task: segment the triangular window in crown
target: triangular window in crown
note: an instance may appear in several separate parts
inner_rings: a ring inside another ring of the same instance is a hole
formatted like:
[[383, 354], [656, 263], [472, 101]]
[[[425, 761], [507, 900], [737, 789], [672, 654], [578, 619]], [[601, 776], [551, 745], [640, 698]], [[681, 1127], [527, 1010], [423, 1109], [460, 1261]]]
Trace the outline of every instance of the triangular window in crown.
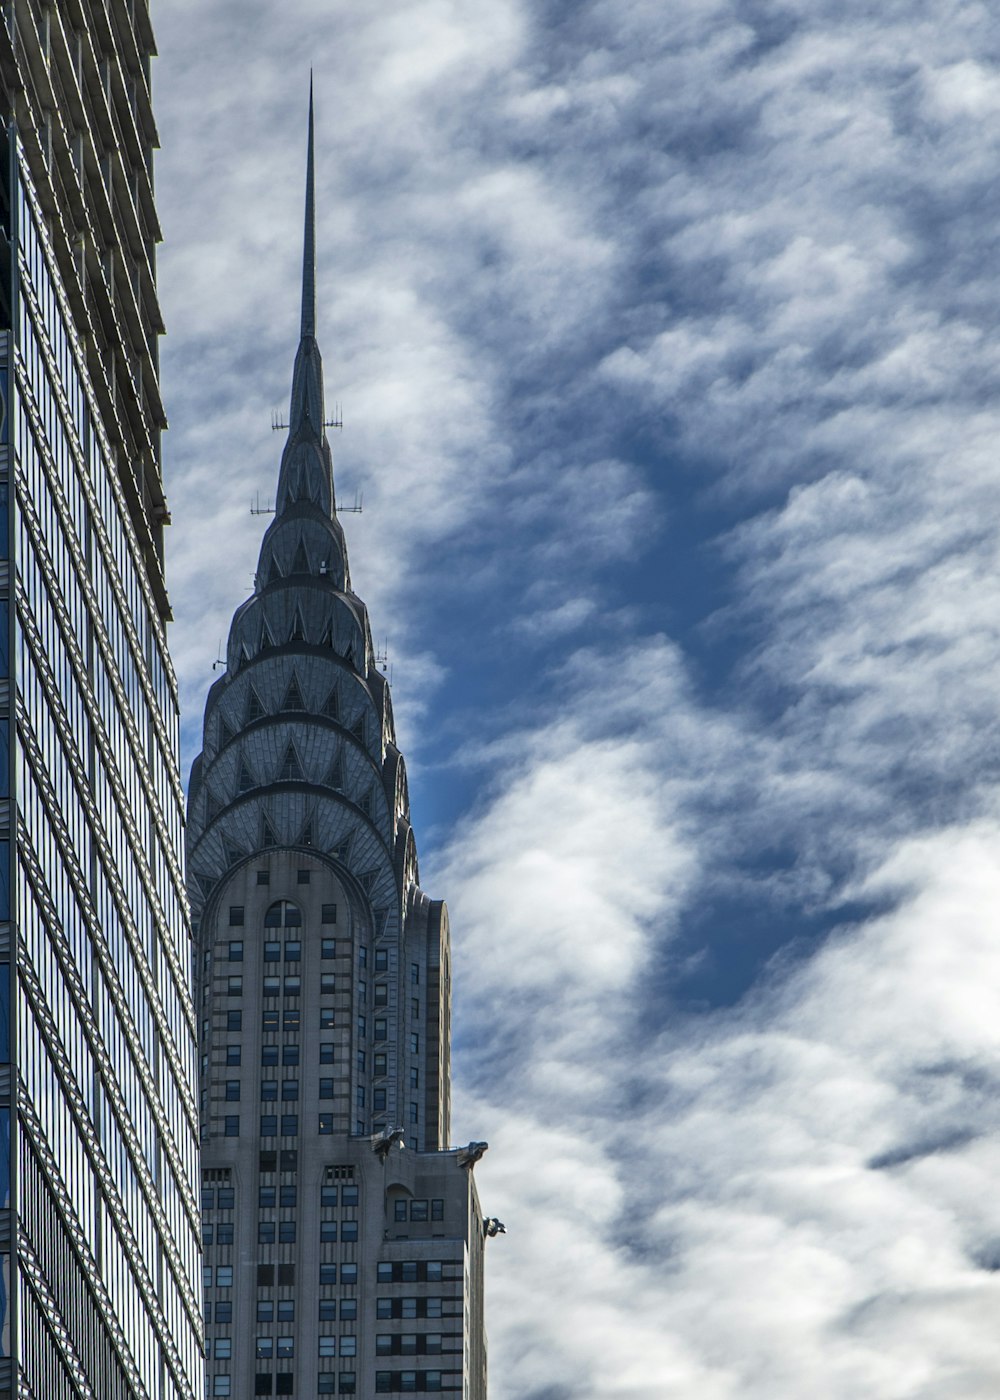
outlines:
[[388, 906], [381, 906], [373, 909], [373, 914], [375, 930], [375, 936], [380, 937], [385, 931], [389, 916], [390, 910]]
[[223, 843], [227, 867], [231, 867], [237, 864], [244, 858], [245, 852], [231, 842], [226, 839]]
[[334, 650], [335, 644], [332, 618], [325, 625], [320, 641], [320, 645]]
[[372, 789], [369, 787], [364, 794], [361, 795], [358, 800], [358, 806], [367, 816], [371, 817], [373, 809], [373, 796]]
[[340, 708], [339, 689], [337, 685], [334, 685], [329, 694], [323, 707], [322, 713], [327, 717], [338, 722], [340, 718]]
[[243, 793], [251, 789], [257, 785], [253, 775], [245, 760], [240, 763], [237, 789], [238, 793]]
[[263, 815], [262, 819], [261, 836], [261, 840], [260, 844], [262, 849], [273, 847], [278, 845], [278, 839], [267, 817]]
[[355, 652], [353, 644], [349, 645], [345, 654], [345, 659], [348, 665], [356, 669]]
[[266, 712], [254, 688], [251, 685], [248, 689], [245, 717], [245, 723], [249, 723], [264, 716]]
[[351, 726], [350, 732], [355, 737], [364, 745], [366, 738], [365, 718], [363, 712]]
[[377, 870], [369, 870], [359, 875], [359, 880], [366, 893], [370, 893], [376, 882], [378, 874]]
[[284, 756], [278, 776], [278, 781], [293, 780], [301, 780], [303, 776], [301, 765], [293, 744], [289, 743]]
[[216, 881], [214, 877], [202, 875], [195, 876], [198, 885], [201, 891], [203, 898], [207, 899], [214, 888]]
[[330, 787], [338, 791], [343, 791], [344, 787], [344, 779], [342, 759], [339, 752], [331, 763], [326, 779], [326, 784]]
[[205, 805], [205, 817], [206, 823], [210, 823], [220, 811], [222, 805], [210, 790], [206, 790]]
[[275, 554], [272, 553], [269, 564], [267, 579], [267, 584], [280, 580], [283, 576]]
[[296, 607], [293, 617], [289, 637], [289, 641], [305, 641], [306, 637], [305, 630], [300, 610]]
[[349, 859], [351, 843], [351, 836], [349, 835], [331, 848], [329, 854], [342, 863], [347, 863]]
[[296, 675], [293, 674], [280, 709], [285, 712], [301, 712], [307, 710]]
[[260, 650], [264, 650], [275, 647], [276, 643], [269, 624], [266, 618], [262, 618]]
[[310, 847], [314, 846], [314, 828], [312, 815], [310, 815], [306, 821], [299, 836], [298, 844], [301, 846]]
[[234, 731], [223, 716], [220, 715], [218, 722], [218, 748], [221, 749], [235, 737]]
[[294, 574], [309, 574], [311, 571], [308, 556], [305, 549], [304, 543], [301, 539], [294, 555], [291, 572]]

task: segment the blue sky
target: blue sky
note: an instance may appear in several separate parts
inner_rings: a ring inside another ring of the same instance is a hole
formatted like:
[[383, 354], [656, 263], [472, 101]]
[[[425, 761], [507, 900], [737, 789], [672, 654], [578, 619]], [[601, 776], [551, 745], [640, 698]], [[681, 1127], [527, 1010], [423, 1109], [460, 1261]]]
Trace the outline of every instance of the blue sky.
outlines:
[[580, 3], [294, 0], [158, 0], [155, 93], [163, 147], [157, 166], [162, 248], [170, 581], [188, 760], [198, 747], [201, 706], [232, 611], [250, 589], [263, 522], [248, 505], [273, 493], [280, 446], [269, 416], [287, 402], [297, 323], [306, 86], [313, 65], [317, 96], [320, 333], [329, 399], [343, 402], [344, 430], [334, 445], [340, 499], [364, 491], [365, 513], [345, 517], [355, 584], [388, 646], [427, 891], [450, 901], [456, 949], [456, 1140], [490, 1139], [478, 1176], [486, 1208], [509, 1226], [489, 1252], [492, 1400], [801, 1400], [801, 1396], [976, 1400], [1000, 1391], [1000, 1205], [997, 1201], [1000, 1052], [1000, 824], [999, 343], [1000, 32], [981, 3], [689, 0]]

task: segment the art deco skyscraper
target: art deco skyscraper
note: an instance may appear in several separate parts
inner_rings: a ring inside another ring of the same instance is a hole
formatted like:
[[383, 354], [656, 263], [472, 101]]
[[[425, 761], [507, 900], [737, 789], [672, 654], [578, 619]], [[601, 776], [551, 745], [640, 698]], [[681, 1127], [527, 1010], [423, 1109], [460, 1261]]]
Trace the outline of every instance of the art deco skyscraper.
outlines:
[[203, 1389], [198, 1278], [196, 1030], [189, 990], [190, 942], [181, 870], [182, 794], [178, 769], [178, 706], [163, 630], [168, 613], [159, 551], [165, 512], [160, 478], [155, 245], [158, 233], [150, 176], [155, 133], [147, 84], [153, 43], [145, 0], [10, 0], [0, 20], [0, 924], [0, 1265], [3, 1277], [0, 1395], [52, 1400], [197, 1400]]
[[254, 593], [234, 614], [223, 673], [208, 693], [202, 755], [194, 762], [189, 795], [188, 868], [198, 951], [206, 1307], [212, 1396], [359, 1394], [430, 1391], [483, 1400], [487, 1384], [482, 1304], [484, 1225], [471, 1168], [486, 1144], [449, 1149], [451, 956], [446, 908], [420, 890], [403, 759], [395, 743], [389, 687], [376, 662], [365, 606], [352, 590], [344, 533], [337, 516], [315, 313], [312, 109], [310, 105], [301, 331], [293, 372], [288, 434], [280, 466], [274, 519], [263, 538]]

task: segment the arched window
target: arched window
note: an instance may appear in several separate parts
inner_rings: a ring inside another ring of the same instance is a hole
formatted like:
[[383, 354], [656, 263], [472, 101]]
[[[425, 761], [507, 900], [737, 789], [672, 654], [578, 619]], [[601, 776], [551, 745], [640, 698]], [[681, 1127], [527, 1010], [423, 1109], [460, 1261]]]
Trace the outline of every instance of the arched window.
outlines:
[[268, 928], [298, 928], [302, 926], [302, 917], [299, 908], [288, 900], [280, 900], [273, 903], [268, 909], [265, 916], [264, 925]]

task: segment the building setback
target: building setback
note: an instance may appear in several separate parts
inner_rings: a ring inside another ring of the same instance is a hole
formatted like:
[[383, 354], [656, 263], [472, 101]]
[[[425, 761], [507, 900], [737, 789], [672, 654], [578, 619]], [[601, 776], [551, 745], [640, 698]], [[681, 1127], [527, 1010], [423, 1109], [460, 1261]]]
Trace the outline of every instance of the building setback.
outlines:
[[163, 421], [157, 379], [156, 217], [150, 175], [156, 136], [148, 93], [152, 35], [144, 0], [10, 0], [0, 21], [0, 937], [0, 1267], [2, 1271], [0, 1395], [51, 1400], [197, 1400], [203, 1394], [197, 1188], [196, 1024], [189, 989], [191, 949], [181, 862], [183, 792], [178, 775], [178, 696], [166, 649], [159, 436]]
[[254, 592], [233, 617], [223, 674], [208, 693], [202, 753], [194, 762], [189, 793], [188, 873], [196, 930], [201, 1056], [202, 1152], [208, 1376], [212, 1396], [358, 1394], [438, 1391], [485, 1400], [486, 1364], [482, 1293], [484, 1226], [471, 1169], [486, 1144], [449, 1148], [451, 955], [446, 907], [420, 890], [403, 759], [395, 743], [389, 685], [376, 663], [365, 606], [352, 590], [343, 529], [337, 517], [315, 317], [312, 106], [310, 102], [301, 333], [294, 366], [287, 440], [281, 461], [274, 518], [263, 538]]

